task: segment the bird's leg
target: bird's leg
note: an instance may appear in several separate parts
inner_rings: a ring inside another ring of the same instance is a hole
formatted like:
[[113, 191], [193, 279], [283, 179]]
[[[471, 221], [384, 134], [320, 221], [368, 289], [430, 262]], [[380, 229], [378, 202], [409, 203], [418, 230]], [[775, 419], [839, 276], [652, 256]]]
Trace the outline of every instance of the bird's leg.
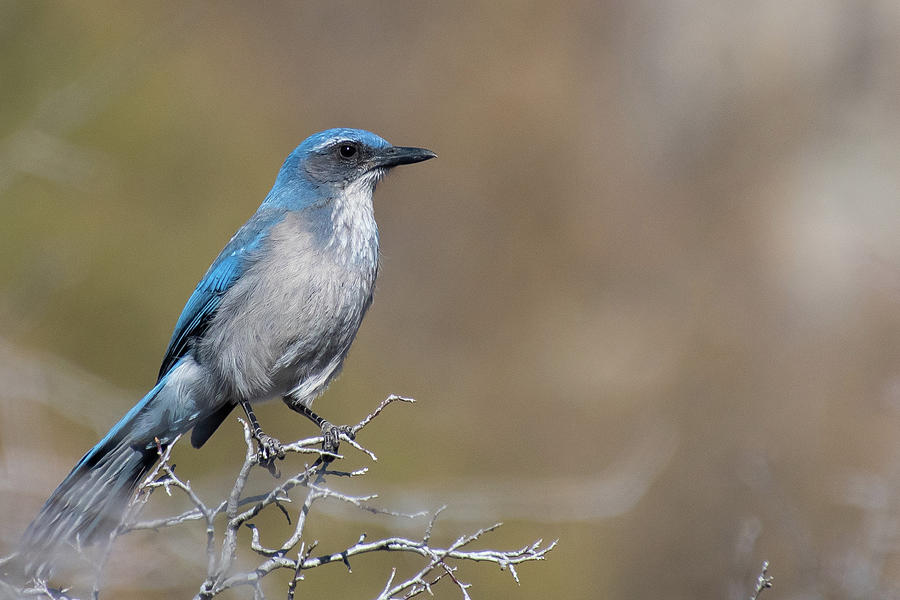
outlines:
[[[304, 404], [294, 401], [291, 397], [287, 396], [282, 399], [291, 409], [308, 418], [321, 429], [323, 437], [323, 450], [332, 454], [336, 454], [340, 443], [340, 435], [342, 433], [351, 439], [355, 439], [355, 433], [350, 425], [336, 426], [323, 418], [317, 414]], [[325, 463], [332, 461], [334, 457], [328, 456], [323, 457]]]
[[252, 408], [249, 402], [241, 399], [240, 404], [246, 414], [251, 425], [252, 435], [257, 442], [258, 446], [258, 456], [260, 464], [268, 468], [274, 473], [274, 458], [283, 459], [285, 454], [280, 441], [264, 433]]

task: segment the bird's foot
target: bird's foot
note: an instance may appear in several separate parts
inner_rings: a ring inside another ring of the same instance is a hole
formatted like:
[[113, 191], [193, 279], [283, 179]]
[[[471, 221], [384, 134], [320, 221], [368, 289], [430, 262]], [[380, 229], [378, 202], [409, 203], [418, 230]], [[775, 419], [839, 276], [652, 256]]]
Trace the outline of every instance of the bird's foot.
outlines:
[[260, 430], [253, 434], [258, 446], [257, 457], [259, 464], [268, 469], [273, 476], [278, 477], [281, 475], [275, 466], [275, 459], [284, 459], [285, 453], [281, 442], [277, 439], [264, 433]]
[[[340, 443], [340, 435], [342, 434], [351, 439], [355, 439], [355, 433], [352, 427], [347, 425], [336, 426], [324, 419], [321, 425], [323, 439], [323, 450], [331, 454], [337, 454]], [[334, 456], [324, 455], [323, 459], [326, 464], [334, 460]]]

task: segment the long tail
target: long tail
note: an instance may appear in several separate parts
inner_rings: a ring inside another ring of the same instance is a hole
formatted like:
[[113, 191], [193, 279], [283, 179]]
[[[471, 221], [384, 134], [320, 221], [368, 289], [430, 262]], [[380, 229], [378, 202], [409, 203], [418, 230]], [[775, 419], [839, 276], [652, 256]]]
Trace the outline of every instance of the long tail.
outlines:
[[[119, 523], [136, 487], [158, 459], [158, 450], [152, 434], [154, 417], [166, 412], [158, 405], [166, 403], [165, 377], [109, 431], [106, 436], [81, 459], [48, 499], [23, 536], [21, 549], [27, 565], [26, 572], [36, 575], [47, 576], [50, 568], [68, 547], [80, 548], [106, 538]], [[164, 445], [169, 442], [164, 426], [158, 435]]]

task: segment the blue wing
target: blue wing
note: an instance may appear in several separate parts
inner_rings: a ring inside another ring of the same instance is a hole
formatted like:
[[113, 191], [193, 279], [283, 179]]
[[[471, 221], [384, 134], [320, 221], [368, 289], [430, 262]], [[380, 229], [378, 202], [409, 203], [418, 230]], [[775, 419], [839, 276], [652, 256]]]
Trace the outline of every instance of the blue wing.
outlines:
[[283, 211], [257, 212], [233, 237], [221, 252], [199, 283], [187, 302], [177, 322], [160, 368], [158, 379], [164, 377], [180, 358], [190, 350], [195, 339], [203, 335], [225, 294], [251, 263], [253, 251], [258, 248], [267, 235], [269, 228], [283, 218]]

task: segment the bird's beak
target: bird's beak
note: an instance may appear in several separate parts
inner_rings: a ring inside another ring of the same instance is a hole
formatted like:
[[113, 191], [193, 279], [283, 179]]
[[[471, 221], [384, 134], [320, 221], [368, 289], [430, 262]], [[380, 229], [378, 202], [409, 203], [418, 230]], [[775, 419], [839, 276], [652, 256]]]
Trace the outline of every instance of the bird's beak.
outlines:
[[422, 148], [412, 147], [399, 147], [391, 146], [380, 151], [373, 157], [373, 161], [376, 167], [381, 168], [391, 168], [399, 165], [416, 163], [435, 158], [436, 154], [430, 150]]

